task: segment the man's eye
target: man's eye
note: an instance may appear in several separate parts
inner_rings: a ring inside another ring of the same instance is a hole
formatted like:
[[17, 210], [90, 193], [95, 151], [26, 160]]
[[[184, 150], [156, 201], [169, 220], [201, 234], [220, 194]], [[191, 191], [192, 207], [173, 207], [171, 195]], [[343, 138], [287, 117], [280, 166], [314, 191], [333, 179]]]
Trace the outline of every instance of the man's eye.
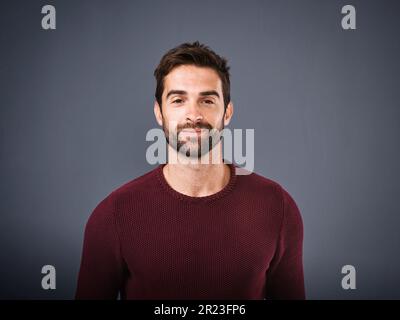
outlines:
[[183, 102], [183, 100], [181, 99], [177, 99], [172, 102], [173, 103], [177, 103], [178, 104]]
[[212, 104], [215, 103], [211, 100], [205, 100], [203, 101], [207, 104]]

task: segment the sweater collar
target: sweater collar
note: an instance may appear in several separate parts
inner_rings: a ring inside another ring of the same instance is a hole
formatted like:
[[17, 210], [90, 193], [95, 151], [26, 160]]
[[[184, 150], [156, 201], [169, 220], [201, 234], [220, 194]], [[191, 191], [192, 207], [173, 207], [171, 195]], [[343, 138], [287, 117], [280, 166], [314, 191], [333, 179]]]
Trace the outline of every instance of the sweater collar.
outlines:
[[179, 192], [174, 189], [169, 185], [164, 176], [163, 169], [166, 164], [160, 164], [156, 169], [156, 174], [160, 184], [165, 191], [175, 198], [179, 200], [186, 201], [194, 203], [200, 203], [212, 201], [219, 199], [223, 197], [229, 193], [234, 187], [237, 179], [236, 171], [236, 167], [235, 165], [224, 160], [224, 163], [228, 165], [230, 169], [230, 177], [228, 183], [224, 187], [224, 188], [217, 192], [213, 194], [205, 196], [197, 197], [193, 197]]

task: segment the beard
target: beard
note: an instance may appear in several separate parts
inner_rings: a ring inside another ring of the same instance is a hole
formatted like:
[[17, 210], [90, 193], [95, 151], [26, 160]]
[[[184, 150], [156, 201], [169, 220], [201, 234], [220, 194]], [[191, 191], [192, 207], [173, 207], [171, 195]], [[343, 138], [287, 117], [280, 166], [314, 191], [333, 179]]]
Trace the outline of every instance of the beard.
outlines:
[[[166, 123], [163, 117], [163, 130], [165, 134], [166, 140], [171, 147], [179, 153], [187, 157], [192, 158], [199, 159], [210, 152], [221, 140], [221, 132], [224, 128], [224, 124], [223, 117], [219, 126], [215, 127], [211, 126], [209, 123], [201, 121], [202, 122], [193, 123], [177, 124], [176, 129], [171, 131], [170, 127]], [[186, 129], [200, 129], [203, 131], [198, 135], [197, 133], [184, 136], [182, 135], [182, 131]]]

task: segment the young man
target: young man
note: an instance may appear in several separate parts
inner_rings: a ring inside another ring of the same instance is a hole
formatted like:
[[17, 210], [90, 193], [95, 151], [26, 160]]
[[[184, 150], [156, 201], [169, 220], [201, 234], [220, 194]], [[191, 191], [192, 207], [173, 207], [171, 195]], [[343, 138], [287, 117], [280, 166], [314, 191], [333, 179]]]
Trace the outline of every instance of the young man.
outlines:
[[154, 73], [157, 81], [154, 109], [156, 120], [164, 130], [168, 144], [168, 163], [160, 165], [148, 173], [125, 184], [110, 194], [95, 208], [86, 225], [82, 257], [76, 294], [76, 299], [116, 299], [119, 292], [122, 299], [304, 299], [305, 295], [302, 263], [303, 223], [298, 207], [290, 195], [276, 182], [256, 174], [238, 175], [236, 166], [223, 161], [220, 132], [229, 123], [234, 111], [230, 96], [229, 68], [226, 60], [204, 45], [195, 42], [182, 44], [166, 53]]

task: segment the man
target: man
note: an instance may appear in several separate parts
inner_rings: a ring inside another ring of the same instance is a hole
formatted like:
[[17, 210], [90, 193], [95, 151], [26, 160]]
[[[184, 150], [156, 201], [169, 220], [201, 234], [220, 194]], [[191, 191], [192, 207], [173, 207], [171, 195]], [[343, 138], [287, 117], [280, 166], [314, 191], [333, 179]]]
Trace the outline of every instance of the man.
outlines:
[[277, 183], [254, 173], [243, 175], [238, 175], [234, 164], [223, 162], [220, 132], [231, 120], [234, 106], [230, 100], [229, 68], [226, 60], [204, 45], [196, 42], [182, 44], [166, 53], [154, 73], [157, 81], [154, 109], [156, 120], [163, 127], [168, 143], [168, 163], [160, 165], [148, 173], [125, 184], [110, 194], [95, 208], [86, 225], [82, 257], [76, 294], [76, 299], [116, 299], [119, 292], [121, 299], [305, 299], [302, 258], [303, 224], [299, 209], [290, 195]]

